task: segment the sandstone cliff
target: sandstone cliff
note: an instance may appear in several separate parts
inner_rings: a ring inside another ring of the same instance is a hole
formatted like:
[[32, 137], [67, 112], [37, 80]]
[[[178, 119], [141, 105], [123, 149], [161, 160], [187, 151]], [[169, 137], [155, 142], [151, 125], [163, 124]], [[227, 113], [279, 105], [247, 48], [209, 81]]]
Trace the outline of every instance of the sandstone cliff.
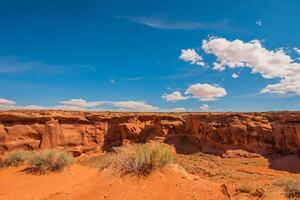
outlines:
[[121, 145], [128, 142], [144, 142], [154, 140], [158, 140], [173, 145], [178, 152], [189, 153], [200, 151], [220, 154], [229, 149], [243, 149], [252, 152], [265, 154], [278, 152], [291, 153], [295, 153], [300, 152], [300, 112], [278, 112], [256, 113], [128, 113], [106, 112], [81, 112], [59, 111], [0, 111], [0, 155], [8, 151], [19, 149], [60, 148], [73, 152], [76, 155], [83, 153], [94, 151], [108, 150], [112, 147]]

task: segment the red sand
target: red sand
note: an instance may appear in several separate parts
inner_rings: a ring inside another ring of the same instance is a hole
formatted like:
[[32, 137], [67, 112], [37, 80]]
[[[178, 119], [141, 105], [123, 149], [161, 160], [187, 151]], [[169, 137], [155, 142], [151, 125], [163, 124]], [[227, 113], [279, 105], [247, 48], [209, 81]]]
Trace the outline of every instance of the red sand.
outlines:
[[220, 184], [212, 181], [197, 178], [182, 174], [171, 169], [167, 169], [162, 172], [156, 172], [145, 178], [129, 177], [127, 176], [122, 178], [115, 176], [108, 172], [100, 173], [92, 169], [78, 165], [74, 165], [69, 169], [60, 174], [54, 174], [39, 176], [27, 174], [21, 170], [24, 168], [12, 168], [0, 171], [0, 199], [11, 200], [38, 200], [42, 199], [53, 200], [97, 200], [102, 199], [127, 200], [154, 199], [158, 200], [175, 199], [226, 199], [221, 190]]

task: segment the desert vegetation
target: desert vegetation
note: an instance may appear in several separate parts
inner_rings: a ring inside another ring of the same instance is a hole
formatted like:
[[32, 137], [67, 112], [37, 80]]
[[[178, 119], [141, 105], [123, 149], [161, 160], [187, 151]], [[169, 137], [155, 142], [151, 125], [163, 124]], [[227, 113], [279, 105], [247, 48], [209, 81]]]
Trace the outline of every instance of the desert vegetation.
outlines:
[[300, 198], [300, 179], [295, 179], [297, 180], [291, 179], [279, 179], [275, 181], [274, 184], [276, 186], [283, 188], [283, 189], [285, 193], [286, 197], [293, 199], [297, 199]]
[[159, 143], [147, 143], [145, 144], [137, 144], [130, 146], [124, 147], [120, 147], [116, 153], [108, 153], [104, 155], [94, 157], [89, 159], [80, 161], [81, 164], [86, 165], [97, 168], [101, 170], [107, 168], [111, 166], [115, 171], [120, 172], [121, 175], [132, 174], [140, 176], [146, 176], [150, 174], [154, 170], [162, 168], [167, 165], [172, 163], [174, 160], [173, 154], [171, 150], [167, 145]]
[[123, 174], [127, 174], [132, 173], [138, 175], [149, 175], [153, 170], [161, 168], [169, 164], [173, 161], [173, 156], [170, 148], [163, 144], [157, 143], [148, 143], [144, 144], [137, 144], [132, 147], [122, 149], [120, 153], [116, 157], [116, 166]]
[[46, 149], [48, 150], [34, 151], [15, 151], [8, 153], [0, 163], [1, 168], [14, 167], [19, 166], [24, 164], [28, 165], [27, 171], [32, 173], [39, 174], [44, 174], [48, 172], [61, 172], [64, 168], [73, 164], [74, 162], [73, 156], [69, 153], [63, 151], [52, 149]]
[[35, 152], [31, 157], [28, 162], [29, 166], [28, 170], [33, 173], [38, 174], [44, 174], [48, 172], [61, 172], [64, 168], [69, 166], [73, 164], [74, 162], [73, 156], [69, 153], [57, 150], [42, 150], [44, 151]]
[[248, 183], [249, 184], [241, 184], [237, 189], [238, 192], [247, 193], [251, 194], [252, 193], [257, 189], [252, 185]]
[[15, 151], [9, 152], [9, 153], [5, 155], [4, 159], [0, 162], [0, 167], [4, 168], [13, 166], [14, 167], [20, 166], [21, 165], [25, 163], [30, 157], [32, 153], [29, 151], [17, 150], [19, 151]]

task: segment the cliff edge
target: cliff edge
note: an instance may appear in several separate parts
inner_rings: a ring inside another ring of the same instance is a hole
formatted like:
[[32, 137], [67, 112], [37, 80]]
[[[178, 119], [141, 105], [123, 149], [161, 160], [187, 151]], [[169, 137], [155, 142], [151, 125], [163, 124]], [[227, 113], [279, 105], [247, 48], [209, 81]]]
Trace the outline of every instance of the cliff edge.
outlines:
[[300, 153], [300, 112], [273, 112], [251, 113], [139, 113], [113, 112], [75, 112], [71, 111], [29, 110], [21, 110], [17, 111], [0, 111], [0, 156], [6, 152], [18, 149], [27, 149], [31, 150], [49, 148], [60, 148], [71, 152], [75, 155], [79, 155], [87, 152], [109, 150], [113, 147], [128, 143], [155, 141], [165, 142], [174, 146], [177, 152], [184, 153], [191, 153], [199, 151], [217, 154], [221, 154], [228, 150], [237, 149], [241, 149], [256, 153], [264, 154], [273, 153]]

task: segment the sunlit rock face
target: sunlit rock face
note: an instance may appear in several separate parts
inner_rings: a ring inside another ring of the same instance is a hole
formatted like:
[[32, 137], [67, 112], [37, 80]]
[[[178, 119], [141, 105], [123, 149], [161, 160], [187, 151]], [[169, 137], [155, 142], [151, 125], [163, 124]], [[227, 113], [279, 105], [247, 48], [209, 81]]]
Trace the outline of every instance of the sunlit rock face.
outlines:
[[265, 154], [272, 153], [295, 153], [300, 152], [300, 112], [278, 112], [256, 113], [137, 113], [93, 112], [48, 111], [0, 111], [0, 154], [3, 155], [6, 151], [10, 151], [20, 149], [28, 149], [32, 150], [50, 148], [57, 148], [69, 151], [76, 155], [89, 152], [100, 151], [109, 151], [112, 147], [132, 143], [146, 142], [155, 141], [164, 142], [174, 146], [177, 152], [182, 153], [192, 153], [200, 151], [217, 154], [221, 154], [228, 150], [240, 149], [255, 153]]

